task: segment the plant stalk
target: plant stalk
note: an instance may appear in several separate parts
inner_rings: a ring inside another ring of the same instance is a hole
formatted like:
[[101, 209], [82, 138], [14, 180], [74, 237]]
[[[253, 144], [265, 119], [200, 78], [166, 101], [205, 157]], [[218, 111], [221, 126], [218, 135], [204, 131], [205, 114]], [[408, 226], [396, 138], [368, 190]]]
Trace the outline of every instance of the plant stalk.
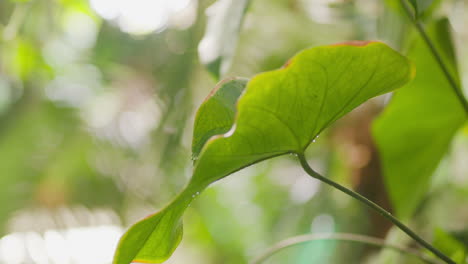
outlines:
[[462, 90], [459, 86], [454, 78], [450, 73], [435, 45], [430, 38], [426, 31], [422, 22], [418, 19], [416, 15], [413, 15], [411, 5], [410, 7], [406, 0], [400, 0], [400, 1], [405, 12], [421, 36], [433, 55], [444, 74], [451, 87], [465, 111], [468, 116], [468, 102], [464, 95]]
[[313, 170], [309, 165], [303, 153], [297, 153], [298, 157], [302, 167], [305, 171], [308, 174], [312, 177], [321, 181], [347, 194], [365, 204], [369, 207], [377, 212], [390, 221], [405, 233], [420, 244], [422, 246], [430, 251], [443, 261], [449, 264], [456, 264], [454, 261], [437, 249], [420, 237], [415, 233], [408, 227], [380, 206], [361, 195], [323, 176]]
[[402, 247], [402, 246], [387, 244], [383, 239], [361, 235], [346, 233], [333, 233], [329, 234], [325, 233], [320, 233], [316, 234], [310, 234], [297, 236], [288, 238], [279, 242], [268, 249], [264, 253], [253, 260], [250, 264], [259, 264], [261, 263], [276, 253], [282, 250], [293, 246], [307, 243], [315, 241], [322, 241], [326, 240], [350, 242], [365, 244], [373, 246], [391, 249], [399, 252], [417, 257], [427, 263], [434, 264], [438, 264], [442, 263], [438, 259], [434, 259], [414, 249]]

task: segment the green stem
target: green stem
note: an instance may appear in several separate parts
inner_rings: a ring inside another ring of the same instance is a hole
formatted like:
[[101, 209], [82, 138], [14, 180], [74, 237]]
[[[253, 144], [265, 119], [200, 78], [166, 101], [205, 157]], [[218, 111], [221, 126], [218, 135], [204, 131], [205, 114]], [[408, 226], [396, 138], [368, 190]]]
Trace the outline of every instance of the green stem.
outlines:
[[345, 233], [333, 233], [329, 234], [311, 234], [292, 237], [281, 241], [274, 245], [252, 261], [250, 264], [259, 264], [261, 263], [276, 253], [286, 248], [297, 245], [311, 242], [316, 241], [330, 240], [337, 241], [355, 242], [369, 245], [378, 247], [387, 248], [401, 252], [406, 254], [415, 256], [428, 263], [435, 264], [441, 264], [438, 260], [430, 258], [430, 257], [414, 249], [402, 247], [402, 246], [388, 244], [382, 239], [361, 235]]
[[464, 109], [468, 115], [468, 102], [464, 96], [462, 89], [458, 85], [456, 81], [450, 73], [435, 45], [430, 38], [425, 30], [424, 26], [418, 18], [412, 13], [412, 9], [409, 5], [406, 0], [400, 0], [404, 10], [416, 28], [430, 50], [444, 74], [446, 78]]
[[444, 254], [424, 240], [420, 237], [404, 224], [384, 209], [378, 205], [359, 194], [329, 179], [321, 175], [313, 170], [309, 165], [303, 153], [298, 153], [298, 157], [303, 168], [310, 176], [319, 180], [343, 192], [360, 201], [386, 218], [408, 235], [416, 241], [422, 246], [429, 250], [439, 258], [449, 264], [457, 264]]

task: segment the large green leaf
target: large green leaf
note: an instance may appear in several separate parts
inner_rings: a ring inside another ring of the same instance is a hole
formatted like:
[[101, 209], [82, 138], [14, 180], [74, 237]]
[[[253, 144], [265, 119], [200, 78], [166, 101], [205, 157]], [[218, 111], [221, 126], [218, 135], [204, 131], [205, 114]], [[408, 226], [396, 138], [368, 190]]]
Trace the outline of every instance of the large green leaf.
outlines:
[[[415, 63], [418, 70], [415, 80], [409, 84], [406, 88], [396, 92], [390, 103], [373, 125], [373, 134], [380, 153], [385, 181], [393, 206], [398, 216], [405, 218], [410, 217], [424, 197], [430, 185], [431, 177], [439, 162], [447, 151], [450, 143], [455, 133], [466, 120], [463, 110], [444, 75], [422, 39], [417, 39], [409, 52], [409, 56]], [[436, 41], [437, 47], [443, 54], [446, 64], [451, 67], [452, 74], [456, 75], [456, 65], [447, 20], [442, 20], [429, 29], [430, 36]]]
[[241, 26], [249, 4], [250, 0], [218, 0], [211, 6], [206, 9], [208, 20], [205, 34], [198, 48], [200, 58], [202, 62], [211, 73], [218, 79], [227, 71], [231, 63], [232, 58], [234, 55]]
[[[196, 119], [194, 140], [202, 142], [204, 138], [211, 137], [204, 145], [196, 161], [192, 178], [187, 187], [174, 202], [160, 212], [134, 225], [123, 237], [119, 245], [114, 262], [116, 264], [127, 264], [131, 262], [152, 263], [159, 263], [167, 259], [180, 241], [182, 232], [181, 217], [185, 209], [195, 196], [213, 182], [254, 163], [282, 154], [302, 152], [317, 135], [330, 124], [368, 99], [393, 90], [403, 85], [412, 78], [413, 70], [408, 60], [384, 44], [377, 42], [352, 42], [343, 44], [318, 47], [302, 51], [293, 58], [281, 69], [259, 74], [250, 80], [243, 94], [237, 102], [237, 112], [232, 128], [225, 134], [212, 136], [212, 130], [217, 124], [204, 124], [204, 129], [200, 129], [200, 122], [212, 122], [210, 117], [201, 117], [199, 112]], [[218, 119], [217, 112], [224, 108], [214, 103], [219, 95], [226, 94], [229, 109], [233, 104], [233, 94], [240, 94], [241, 87], [224, 85], [200, 108], [208, 115], [213, 115], [213, 122]], [[225, 131], [230, 121], [226, 121], [222, 126]], [[238, 89], [232, 93], [227, 93], [226, 89]], [[231, 112], [225, 116], [231, 121]], [[203, 109], [211, 104], [211, 109]]]

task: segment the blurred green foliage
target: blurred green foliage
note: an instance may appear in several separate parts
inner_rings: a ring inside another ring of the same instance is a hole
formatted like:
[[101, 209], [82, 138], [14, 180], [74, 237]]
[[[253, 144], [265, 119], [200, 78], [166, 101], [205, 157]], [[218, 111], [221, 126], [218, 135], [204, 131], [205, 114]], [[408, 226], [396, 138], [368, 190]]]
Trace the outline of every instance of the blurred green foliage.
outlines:
[[[392, 202], [397, 214], [403, 218], [410, 218], [429, 189], [431, 177], [449, 147], [456, 132], [466, 121], [466, 114], [440, 69], [422, 40], [419, 36], [413, 43], [408, 54], [416, 65], [417, 71], [417, 77], [408, 87], [397, 92], [383, 113], [376, 121], [374, 125], [374, 133], [381, 156], [384, 175]], [[448, 21], [443, 19], [430, 26], [430, 33], [452, 73], [458, 79], [455, 58]], [[407, 144], [398, 144], [406, 140]]]
[[[116, 4], [102, 8], [97, 0], [30, 0], [26, 1], [0, 1], [0, 187], [0, 229], [2, 235], [20, 231], [35, 232], [69, 227], [68, 221], [42, 222], [34, 213], [39, 209], [52, 213], [63, 208], [85, 207], [91, 209], [107, 208], [116, 213], [125, 227], [164, 206], [186, 183], [191, 172], [190, 144], [195, 111], [215, 84], [199, 59], [197, 48], [204, 34], [207, 21], [204, 13], [214, 0], [191, 1], [163, 23], [151, 20], [153, 31], [132, 20], [136, 17], [164, 17], [157, 7], [139, 8], [136, 16], [131, 12], [144, 1], [121, 7]], [[173, 263], [246, 263], [274, 242], [295, 235], [313, 232], [349, 232], [384, 237], [390, 226], [358, 203], [305, 176], [293, 158], [281, 157], [252, 167], [208, 189], [187, 211], [184, 240], [173, 257]], [[224, 76], [251, 76], [256, 73], [280, 67], [300, 49], [349, 40], [378, 39], [405, 53], [413, 30], [402, 15], [386, 3], [391, 1], [357, 0], [314, 1], [310, 0], [255, 0], [250, 2], [230, 67]], [[387, 208], [391, 209], [379, 164], [379, 158], [369, 132], [370, 123], [382, 109], [387, 98], [379, 98], [364, 105], [325, 131], [307, 153], [316, 169], [337, 181], [354, 189]], [[407, 221], [424, 237], [437, 240], [436, 227], [454, 236], [466, 246], [468, 188], [468, 134], [459, 131], [428, 183], [429, 187], [416, 211]], [[361, 245], [336, 242], [324, 242], [290, 249], [270, 259], [267, 263], [307, 263], [313, 260], [322, 263], [375, 263], [377, 250]], [[466, 86], [468, 63], [466, 5], [463, 0], [445, 0], [423, 16], [427, 22], [446, 15], [452, 25], [461, 83]], [[17, 216], [26, 211], [33, 221], [23, 221]], [[78, 218], [78, 225], [88, 221]], [[399, 244], [410, 244], [404, 238]], [[408, 257], [408, 263], [419, 263]]]

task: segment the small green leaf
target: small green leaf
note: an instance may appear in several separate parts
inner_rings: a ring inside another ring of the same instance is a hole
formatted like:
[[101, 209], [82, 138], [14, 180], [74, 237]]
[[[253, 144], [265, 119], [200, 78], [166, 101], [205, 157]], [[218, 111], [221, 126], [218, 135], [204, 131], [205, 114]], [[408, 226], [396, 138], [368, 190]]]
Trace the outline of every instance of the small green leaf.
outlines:
[[214, 75], [217, 80], [227, 71], [229, 67], [236, 48], [236, 45], [242, 22], [248, 7], [250, 0], [219, 0], [206, 9], [208, 20], [205, 34], [198, 47], [199, 56], [203, 64], [207, 67], [208, 71]]
[[[396, 92], [391, 101], [379, 118], [373, 123], [373, 135], [379, 150], [386, 185], [394, 208], [398, 216], [402, 218], [410, 217], [426, 194], [431, 181], [431, 177], [440, 161], [446, 152], [455, 133], [466, 121], [466, 117], [462, 107], [457, 99], [444, 75], [423, 40], [418, 38], [410, 50], [408, 55], [415, 63], [418, 70], [415, 80], [409, 84], [406, 88]], [[457, 76], [455, 68], [456, 67], [449, 29], [448, 21], [445, 19], [438, 22], [429, 29], [430, 36], [436, 42], [438, 50], [444, 54], [446, 64], [452, 69], [453, 76]]]
[[235, 78], [233, 79], [227, 79], [219, 83], [216, 87], [210, 94], [203, 104], [199, 108], [195, 117], [194, 130], [192, 144], [192, 156], [194, 160], [198, 159], [199, 154], [205, 142], [213, 136], [227, 133], [234, 123], [236, 103], [241, 94], [246, 86], [248, 79], [242, 78]]
[[[133, 226], [122, 238], [113, 264], [127, 264], [131, 261], [145, 263], [160, 263], [170, 256], [180, 240], [182, 227], [180, 221], [184, 210], [196, 195], [212, 183], [247, 166], [272, 157], [288, 153], [301, 153], [321, 131], [342, 116], [370, 98], [393, 90], [403, 85], [412, 78], [413, 69], [408, 60], [384, 44], [377, 42], [352, 42], [337, 45], [318, 47], [302, 51], [293, 58], [281, 69], [257, 75], [248, 82], [245, 91], [237, 102], [237, 112], [234, 119], [234, 126], [230, 126], [233, 116], [232, 107], [237, 96], [241, 95], [243, 84], [239, 85], [235, 80], [222, 84], [201, 107], [196, 119], [194, 138], [194, 156], [198, 158], [195, 163], [193, 175], [187, 187], [174, 202], [157, 214]], [[213, 129], [228, 132], [214, 137]], [[220, 118], [228, 118], [220, 123]], [[200, 115], [213, 115], [204, 118]], [[198, 153], [204, 141], [203, 149]]]

